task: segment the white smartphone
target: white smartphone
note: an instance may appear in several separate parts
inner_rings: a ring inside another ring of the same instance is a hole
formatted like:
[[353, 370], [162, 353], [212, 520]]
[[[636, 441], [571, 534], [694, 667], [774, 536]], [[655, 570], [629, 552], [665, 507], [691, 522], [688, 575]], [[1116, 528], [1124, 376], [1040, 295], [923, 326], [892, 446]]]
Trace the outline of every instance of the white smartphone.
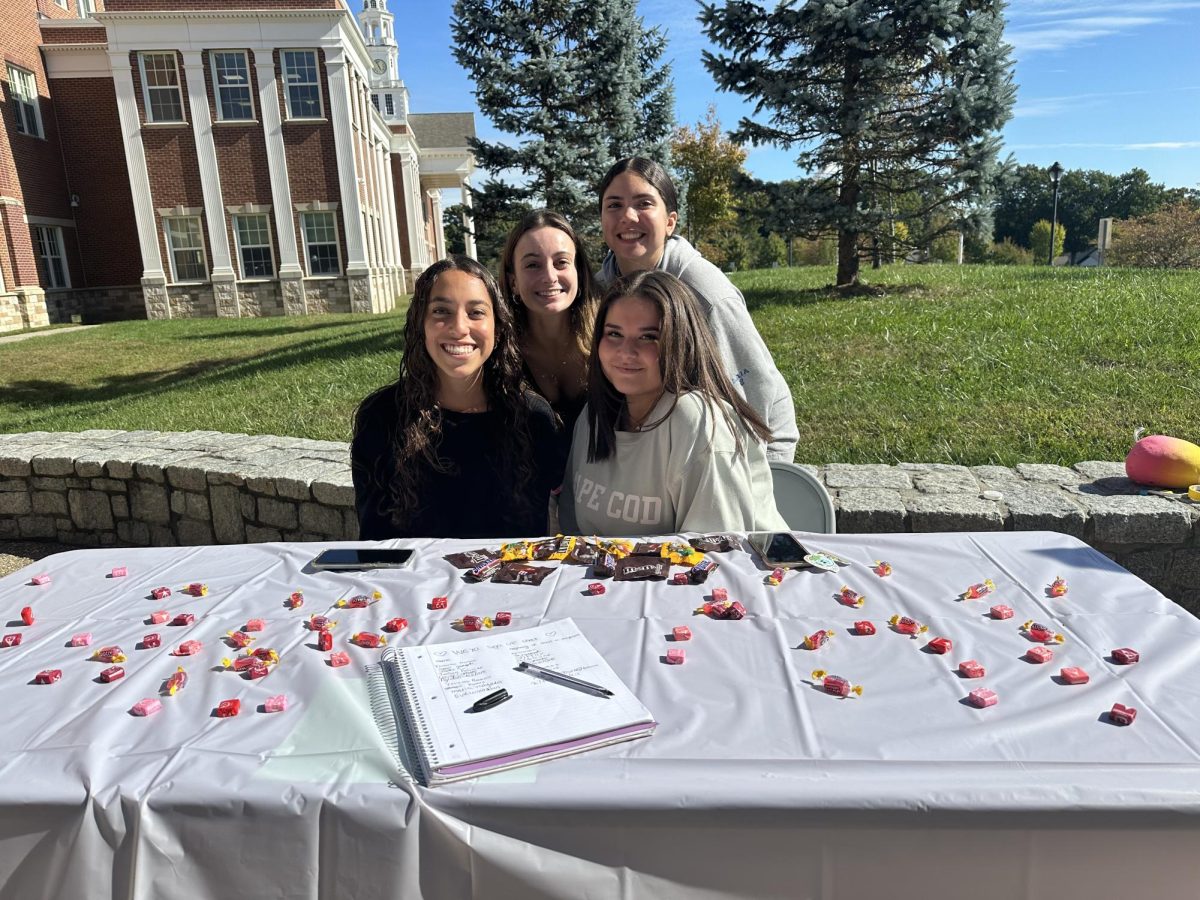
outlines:
[[801, 544], [790, 532], [758, 532], [747, 535], [751, 545], [768, 566], [773, 567], [796, 568], [809, 567], [809, 563], [803, 558], [811, 552]]
[[313, 569], [322, 570], [354, 570], [384, 568], [402, 568], [409, 565], [415, 553], [412, 548], [338, 548], [324, 550], [312, 562]]

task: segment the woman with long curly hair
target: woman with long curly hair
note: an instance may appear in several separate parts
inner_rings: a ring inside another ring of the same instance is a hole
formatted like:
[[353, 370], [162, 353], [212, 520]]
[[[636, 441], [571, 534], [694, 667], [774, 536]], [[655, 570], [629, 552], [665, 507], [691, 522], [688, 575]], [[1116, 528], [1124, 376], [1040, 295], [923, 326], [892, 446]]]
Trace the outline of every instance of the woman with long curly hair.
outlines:
[[682, 532], [787, 530], [776, 508], [766, 446], [771, 434], [761, 416], [737, 393], [726, 374], [714, 340], [694, 294], [678, 278], [659, 270], [646, 270], [621, 278], [611, 285], [600, 308], [589, 369], [587, 413], [576, 424], [560, 502], [560, 516], [566, 533], [617, 536], [663, 535]]
[[523, 387], [522, 365], [511, 311], [489, 272], [476, 261], [459, 255], [438, 261], [419, 276], [406, 320], [399, 380], [367, 396], [356, 412], [350, 457], [362, 540], [408, 537], [486, 538], [536, 536], [546, 533], [550, 491], [558, 486], [563, 463], [554, 414], [545, 400]]
[[527, 213], [508, 235], [500, 260], [501, 290], [512, 309], [528, 381], [547, 401], [564, 422], [566, 439], [586, 401], [587, 364], [599, 295], [585, 249], [569, 222], [559, 213], [543, 209]]

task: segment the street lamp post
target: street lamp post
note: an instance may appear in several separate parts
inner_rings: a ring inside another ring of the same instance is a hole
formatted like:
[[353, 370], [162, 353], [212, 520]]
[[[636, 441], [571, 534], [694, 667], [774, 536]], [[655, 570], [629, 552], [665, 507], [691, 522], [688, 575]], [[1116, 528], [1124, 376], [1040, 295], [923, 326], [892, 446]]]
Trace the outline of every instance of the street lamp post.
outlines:
[[1055, 161], [1049, 170], [1054, 190], [1053, 199], [1053, 210], [1052, 225], [1049, 242], [1048, 259], [1048, 265], [1053, 266], [1054, 249], [1057, 227], [1057, 209], [1059, 193], [1060, 180], [1064, 170], [1058, 161]]

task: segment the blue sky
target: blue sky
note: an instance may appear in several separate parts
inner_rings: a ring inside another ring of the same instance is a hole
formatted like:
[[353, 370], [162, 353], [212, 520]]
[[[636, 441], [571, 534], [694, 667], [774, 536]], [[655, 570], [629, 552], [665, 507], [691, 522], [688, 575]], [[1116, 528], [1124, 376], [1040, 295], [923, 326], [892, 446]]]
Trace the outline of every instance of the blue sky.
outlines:
[[[1047, 165], [1058, 159], [1066, 168], [1100, 169], [1116, 174], [1139, 165], [1156, 181], [1175, 187], [1200, 187], [1200, 0], [1140, 0], [1103, 3], [1096, 0], [1010, 0], [1006, 38], [1013, 45], [1019, 91], [1014, 117], [1004, 130], [1005, 147], [1019, 162]], [[456, 64], [451, 53], [450, 19], [452, 3], [435, 0], [390, 0], [391, 11], [397, 16], [401, 75], [409, 88], [414, 112], [476, 111], [476, 130], [484, 139], [504, 139], [476, 109], [470, 79]], [[728, 130], [752, 108], [735, 95], [719, 93], [699, 58], [708, 42], [695, 19], [696, 5], [688, 0], [640, 0], [639, 10], [648, 25], [661, 25], [667, 30], [676, 94], [676, 119], [683, 125], [702, 120], [708, 103], [715, 103], [722, 125]], [[800, 175], [787, 150], [750, 147], [746, 168], [759, 179], [776, 180]], [[362, 0], [349, 0], [356, 9]]]

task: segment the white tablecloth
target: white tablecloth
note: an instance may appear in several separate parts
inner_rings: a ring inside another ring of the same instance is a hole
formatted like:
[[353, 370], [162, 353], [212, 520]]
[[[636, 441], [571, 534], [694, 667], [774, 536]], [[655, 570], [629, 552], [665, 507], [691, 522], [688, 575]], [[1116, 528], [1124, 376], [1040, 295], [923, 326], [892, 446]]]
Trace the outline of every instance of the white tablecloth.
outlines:
[[[469, 584], [441, 555], [483, 546], [473, 542], [424, 542], [414, 569], [337, 575], [306, 568], [321, 546], [310, 544], [79, 551], [57, 555], [0, 581], [0, 615], [24, 643], [0, 652], [0, 690], [7, 703], [0, 739], [0, 900], [51, 897], [222, 898], [528, 897], [1040, 897], [1197, 896], [1200, 876], [1200, 621], [1097, 552], [1069, 537], [1045, 532], [870, 536], [800, 536], [853, 562], [838, 573], [795, 572], [773, 589], [750, 553], [713, 554], [722, 567], [702, 586], [607, 581], [605, 595], [587, 595], [588, 570], [565, 565], [539, 587]], [[394, 639], [405, 644], [474, 638], [451, 628], [453, 619], [511, 610], [514, 629], [570, 616], [659, 720], [650, 739], [435, 790], [411, 785], [375, 726], [366, 677], [379, 652], [347, 645], [349, 636], [403, 615], [412, 627]], [[216, 668], [233, 652], [220, 638], [253, 616], [268, 622], [257, 644], [281, 652], [279, 668], [256, 682]], [[1022, 659], [1031, 642], [1018, 631], [1027, 618], [1049, 624], [1067, 638], [1046, 666]], [[354, 662], [333, 670], [303, 623], [314, 613], [336, 617], [335, 642]], [[191, 681], [150, 719], [127, 713], [182, 663]], [[691, 613], [717, 585], [749, 608], [743, 621], [714, 621]], [[113, 643], [129, 654], [124, 680], [104, 685], [90, 651]], [[817, 667], [864, 685], [864, 696], [840, 701], [812, 685]], [[930, 625], [917, 641], [890, 631], [885, 622], [896, 612]], [[158, 608], [197, 615], [192, 627], [150, 626], [145, 617]], [[377, 588], [384, 598], [366, 610], [333, 609], [337, 599]], [[1115, 701], [1139, 709], [1132, 727], [1115, 727], [1105, 715]], [[996, 690], [1000, 703], [980, 711], [964, 700], [979, 685]], [[995, 594], [978, 602], [957, 599], [968, 584], [994, 579]], [[1068, 664], [1090, 672], [1087, 686], [1060, 685], [1054, 676]], [[986, 678], [965, 681], [954, 670], [967, 657], [987, 666]], [[842, 583], [867, 595], [861, 611], [835, 601]], [[1142, 654], [1136, 666], [1114, 665], [1108, 651], [1129, 645]], [[836, 632], [828, 646], [806, 651], [802, 638], [824, 627]], [[184, 638], [204, 641], [198, 658], [168, 655]], [[283, 714], [258, 711], [267, 697], [283, 692], [291, 703]], [[924, 649], [929, 637], [949, 636], [955, 649], [943, 657]], [[60, 683], [35, 686], [33, 676], [46, 667], [63, 669]], [[215, 718], [219, 701], [241, 698], [239, 717]], [[1058, 574], [1070, 584], [1066, 598], [1050, 599], [1045, 589]], [[856, 637], [850, 625], [863, 617], [876, 623], [878, 635]], [[683, 666], [665, 665], [665, 651], [678, 645], [688, 652]], [[895, 574], [882, 580], [869, 567], [877, 558], [892, 562]], [[993, 602], [1014, 607], [1011, 621], [987, 617]], [[151, 630], [164, 637], [161, 649], [134, 649]], [[666, 640], [680, 623], [695, 633], [686, 645]], [[68, 648], [72, 634], [93, 632], [91, 648]], [[189, 582], [207, 582], [208, 597], [180, 595]], [[306, 595], [300, 611], [284, 606], [296, 588]], [[450, 596], [448, 610], [426, 608], [436, 594]], [[173, 589], [164, 602], [148, 598], [159, 584]], [[32, 628], [19, 624], [24, 605], [37, 616]], [[29, 583], [42, 570], [53, 577], [49, 586]], [[124, 564], [127, 578], [106, 577]]]

